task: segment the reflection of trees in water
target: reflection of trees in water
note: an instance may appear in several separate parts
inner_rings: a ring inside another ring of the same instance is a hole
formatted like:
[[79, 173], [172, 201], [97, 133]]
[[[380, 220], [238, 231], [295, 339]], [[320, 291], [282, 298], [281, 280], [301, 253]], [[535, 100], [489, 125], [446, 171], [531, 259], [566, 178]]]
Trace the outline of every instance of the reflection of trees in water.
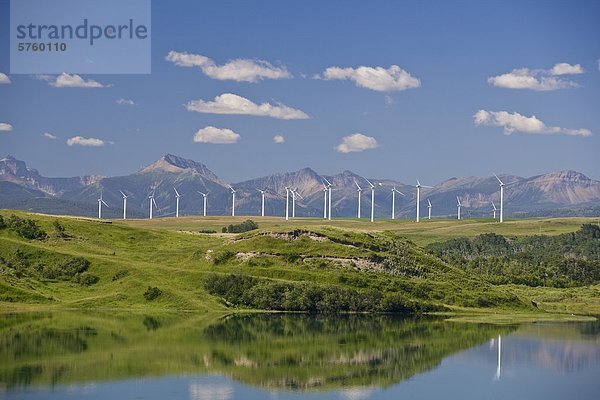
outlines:
[[[481, 343], [499, 334], [509, 332], [514, 328], [449, 323], [433, 319], [402, 319], [398, 317], [379, 315], [312, 316], [308, 315], [259, 314], [231, 316], [223, 319], [196, 315], [126, 316], [96, 316], [62, 313], [49, 315], [33, 315], [0, 321], [0, 385], [10, 388], [15, 386], [48, 385], [139, 377], [199, 373], [223, 374], [252, 385], [293, 390], [352, 388], [347, 394], [350, 398], [361, 393], [360, 388], [390, 385], [436, 366], [448, 355]], [[206, 392], [193, 390], [199, 399]]]
[[474, 325], [447, 323], [440, 320], [407, 319], [385, 316], [348, 315], [340, 316], [321, 316], [265, 314], [261, 315], [233, 316], [209, 327], [204, 331], [205, 336], [211, 343], [211, 353], [206, 361], [209, 367], [248, 383], [261, 386], [303, 390], [314, 388], [372, 385], [387, 386], [434, 367], [447, 355], [483, 342], [500, 332], [506, 332], [511, 329], [486, 325]]

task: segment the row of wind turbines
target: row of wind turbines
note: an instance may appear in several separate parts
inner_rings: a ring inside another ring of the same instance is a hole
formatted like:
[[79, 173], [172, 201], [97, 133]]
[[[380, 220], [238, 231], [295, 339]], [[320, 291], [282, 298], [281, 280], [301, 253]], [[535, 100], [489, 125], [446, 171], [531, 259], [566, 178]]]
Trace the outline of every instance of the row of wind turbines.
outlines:
[[[322, 176], [322, 181], [324, 196], [323, 218], [331, 221], [332, 199], [332, 183]], [[291, 211], [291, 218], [296, 218], [296, 198], [304, 199], [296, 188], [285, 187], [286, 195], [285, 220], [290, 220], [290, 205], [289, 207], [290, 193], [292, 202]], [[499, 222], [503, 222], [504, 184], [500, 178], [494, 174], [500, 185], [500, 209], [498, 210], [494, 202], [491, 202], [493, 209], [493, 218], [496, 219], [497, 210], [499, 213]], [[417, 178], [416, 189], [416, 222], [420, 222], [420, 197], [422, 188], [433, 189], [434, 187], [421, 184]], [[375, 193], [376, 185], [367, 179], [363, 178], [368, 184], [371, 192], [371, 201], [370, 220], [374, 223]], [[395, 219], [395, 212], [396, 194], [406, 195], [394, 187], [391, 191], [392, 202], [391, 213], [391, 219]], [[356, 180], [354, 182], [357, 188], [358, 196], [357, 218], [361, 220], [361, 198], [363, 189]], [[256, 189], [261, 195], [261, 216], [265, 217], [265, 195], [268, 189]], [[158, 207], [154, 198], [154, 192], [149, 197], [149, 219], [153, 219], [153, 213], [154, 207]], [[202, 196], [203, 216], [207, 216], [207, 202], [208, 192], [197, 191]], [[98, 200], [98, 218], [102, 219], [102, 206], [110, 207], [103, 199], [102, 191]], [[129, 196], [120, 190], [123, 200], [123, 219], [127, 219], [127, 200]], [[179, 219], [179, 206], [181, 195], [176, 188], [173, 188], [175, 193], [176, 203], [176, 210], [175, 217]], [[231, 186], [229, 186], [232, 196], [232, 210], [231, 215], [235, 217], [235, 200], [236, 190]], [[464, 207], [457, 195], [457, 219], [461, 220], [461, 207]], [[431, 220], [432, 205], [429, 199], [427, 199], [428, 207], [428, 219]], [[378, 186], [383, 185], [378, 182]]]

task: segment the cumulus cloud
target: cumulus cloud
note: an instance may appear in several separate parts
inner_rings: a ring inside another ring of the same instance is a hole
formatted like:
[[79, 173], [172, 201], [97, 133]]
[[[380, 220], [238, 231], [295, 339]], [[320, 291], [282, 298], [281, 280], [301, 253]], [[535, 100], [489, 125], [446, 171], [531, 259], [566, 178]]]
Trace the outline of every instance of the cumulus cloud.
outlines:
[[511, 72], [488, 78], [488, 83], [493, 86], [511, 89], [526, 89], [538, 91], [551, 91], [561, 89], [575, 88], [580, 86], [576, 82], [566, 79], [560, 77], [564, 75], [569, 75], [580, 74], [584, 72], [580, 64], [572, 65], [565, 63], [558, 63], [551, 70], [520, 68], [511, 70]]
[[188, 102], [186, 105], [187, 110], [203, 113], [222, 114], [235, 114], [244, 115], [265, 116], [280, 119], [306, 119], [310, 117], [301, 110], [296, 109], [280, 104], [276, 105], [272, 105], [268, 103], [256, 104], [246, 98], [230, 93], [225, 93], [216, 97], [213, 101], [195, 100]]
[[574, 129], [548, 126], [535, 116], [527, 117], [515, 112], [511, 113], [504, 111], [493, 111], [479, 110], [473, 116], [475, 125], [496, 126], [503, 128], [505, 134], [509, 135], [516, 131], [529, 134], [562, 134], [572, 136], [580, 136], [584, 137], [591, 136], [592, 132], [587, 129]]
[[193, 139], [194, 142], [218, 144], [233, 144], [238, 142], [240, 135], [229, 129], [223, 128], [217, 128], [212, 126], [208, 126], [197, 131]]
[[106, 141], [96, 138], [88, 138], [80, 136], [76, 136], [69, 138], [66, 142], [68, 146], [72, 146], [95, 147], [99, 147], [103, 146], [107, 144], [113, 144], [113, 142]]
[[132, 106], [137, 105], [133, 100], [129, 99], [119, 98], [121, 99], [116, 100], [116, 103], [120, 105], [125, 105]]
[[50, 86], [61, 88], [101, 88], [111, 86], [109, 85], [105, 85], [91, 79], [87, 80], [83, 79], [80, 75], [74, 74], [71, 75], [66, 73], [63, 73], [57, 76], [43, 75], [38, 75], [37, 79], [43, 80], [48, 82]]
[[239, 59], [231, 60], [222, 65], [218, 65], [211, 59], [205, 56], [183, 52], [170, 51], [165, 59], [178, 66], [185, 67], [199, 67], [205, 75], [213, 79], [222, 80], [232, 80], [240, 82], [256, 82], [263, 79], [280, 79], [291, 78], [291, 75], [285, 67], [276, 67], [266, 61], [261, 60], [243, 59]]
[[57, 138], [57, 136], [51, 133], [47, 132], [46, 131], [43, 135], [43, 137], [44, 137], [51, 140], [56, 140]]
[[0, 131], [8, 132], [13, 130], [13, 126], [11, 124], [7, 123], [0, 123]]
[[283, 135], [277, 134], [279, 135], [275, 135], [273, 138], [274, 143], [279, 144], [285, 143], [285, 139]]
[[412, 88], [417, 88], [421, 86], [420, 80], [412, 76], [406, 71], [395, 65], [388, 67], [390, 68], [361, 66], [357, 68], [349, 68], [329, 67], [323, 73], [322, 78], [326, 80], [352, 80], [357, 86], [383, 92], [394, 91], [400, 91]]
[[366, 150], [377, 148], [379, 145], [374, 137], [367, 136], [360, 133], [355, 133], [348, 136], [343, 137], [341, 143], [335, 148], [337, 152], [344, 153], [356, 152], [360, 152]]
[[11, 82], [11, 81], [7, 75], [1, 72], [0, 73], [0, 84], [10, 84]]

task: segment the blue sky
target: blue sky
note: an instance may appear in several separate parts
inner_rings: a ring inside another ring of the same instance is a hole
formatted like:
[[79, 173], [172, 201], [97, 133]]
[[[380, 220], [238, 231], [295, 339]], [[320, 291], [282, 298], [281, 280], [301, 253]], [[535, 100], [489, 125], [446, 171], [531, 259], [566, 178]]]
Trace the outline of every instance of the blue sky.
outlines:
[[[265, 2], [152, 1], [152, 73], [148, 75], [80, 75], [91, 86], [96, 82], [104, 87], [62, 87], [83, 85], [70, 70], [64, 78], [9, 74], [9, 1], [0, 0], [0, 73], [0, 81], [11, 81], [0, 85], [0, 155], [11, 154], [48, 176], [69, 176], [85, 174], [127, 175], [168, 152], [203, 162], [223, 179], [233, 182], [309, 166], [322, 173], [333, 174], [347, 169], [369, 176], [433, 184], [453, 176], [488, 175], [494, 172], [528, 176], [572, 168], [600, 180], [600, 23], [599, 1], [333, 1]], [[274, 143], [276, 134], [284, 137], [284, 143]], [[235, 142], [216, 145], [205, 141]], [[229, 114], [243, 109], [246, 115]]]

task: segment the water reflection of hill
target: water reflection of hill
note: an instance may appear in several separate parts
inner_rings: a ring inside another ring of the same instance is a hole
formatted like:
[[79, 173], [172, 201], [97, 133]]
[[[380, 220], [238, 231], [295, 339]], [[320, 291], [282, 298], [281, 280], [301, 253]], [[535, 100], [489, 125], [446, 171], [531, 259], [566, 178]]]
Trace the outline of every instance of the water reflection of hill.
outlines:
[[484, 342], [495, 335], [508, 333], [512, 328], [449, 323], [438, 320], [407, 320], [384, 316], [239, 315], [222, 319], [212, 315], [196, 316], [96, 316], [64, 313], [60, 314], [21, 314], [5, 316], [0, 324], [0, 387], [18, 387], [101, 381], [137, 377], [201, 373], [222, 374], [255, 386], [293, 390], [336, 388], [354, 388], [390, 385], [437, 366], [443, 358], [451, 354]]

